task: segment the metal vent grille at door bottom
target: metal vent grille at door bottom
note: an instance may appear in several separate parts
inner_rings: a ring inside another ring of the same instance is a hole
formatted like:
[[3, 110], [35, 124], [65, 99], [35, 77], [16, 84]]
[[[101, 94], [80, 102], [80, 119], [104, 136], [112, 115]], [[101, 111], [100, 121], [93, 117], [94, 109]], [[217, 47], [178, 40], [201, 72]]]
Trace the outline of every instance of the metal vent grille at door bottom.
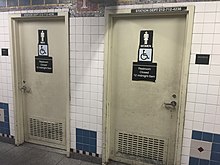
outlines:
[[117, 152], [119, 155], [121, 154], [125, 156], [128, 158], [134, 159], [134, 157], [139, 160], [148, 162], [149, 163], [153, 164], [162, 165], [166, 164], [167, 150], [167, 140], [163, 139], [160, 139], [156, 137], [150, 136], [144, 136], [132, 134], [131, 133], [117, 132]]
[[34, 139], [49, 142], [59, 144], [64, 144], [65, 131], [64, 122], [55, 121], [49, 120], [51, 121], [47, 121], [50, 119], [45, 119], [33, 117], [30, 117], [29, 120], [29, 136]]

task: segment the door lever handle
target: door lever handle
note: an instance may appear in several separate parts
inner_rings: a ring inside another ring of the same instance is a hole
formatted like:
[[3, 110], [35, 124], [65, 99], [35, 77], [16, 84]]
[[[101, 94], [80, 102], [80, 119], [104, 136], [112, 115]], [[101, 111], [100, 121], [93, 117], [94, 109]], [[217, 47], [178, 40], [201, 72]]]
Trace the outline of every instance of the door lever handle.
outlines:
[[175, 108], [177, 104], [176, 101], [172, 101], [169, 103], [164, 103], [164, 104], [166, 108], [170, 108], [174, 109]]
[[31, 93], [31, 88], [26, 86], [27, 85], [22, 85], [24, 86], [20, 87], [21, 92], [24, 93]]

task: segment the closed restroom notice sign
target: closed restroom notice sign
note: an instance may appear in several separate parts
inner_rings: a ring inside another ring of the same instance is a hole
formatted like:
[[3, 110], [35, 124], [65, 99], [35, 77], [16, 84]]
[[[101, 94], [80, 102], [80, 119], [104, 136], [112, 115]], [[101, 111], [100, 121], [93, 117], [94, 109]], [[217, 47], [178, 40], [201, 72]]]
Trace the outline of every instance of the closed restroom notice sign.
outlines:
[[132, 75], [132, 80], [135, 81], [148, 81], [155, 82], [156, 80], [157, 67], [157, 63], [153, 63], [153, 30], [141, 30], [140, 33], [140, 39], [138, 51], [138, 62], [133, 62]]
[[52, 57], [49, 57], [48, 39], [47, 31], [48, 30], [38, 30], [38, 46], [37, 44], [38, 50], [38, 56], [35, 56], [35, 71], [38, 72], [49, 73], [53, 73], [53, 61]]

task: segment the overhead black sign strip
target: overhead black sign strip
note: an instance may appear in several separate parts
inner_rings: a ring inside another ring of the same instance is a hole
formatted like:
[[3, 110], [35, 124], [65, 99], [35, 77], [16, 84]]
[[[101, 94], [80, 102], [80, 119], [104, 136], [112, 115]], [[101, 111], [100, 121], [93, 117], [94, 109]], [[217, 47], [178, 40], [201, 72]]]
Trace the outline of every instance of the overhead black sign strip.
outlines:
[[135, 9], [131, 9], [131, 13], [161, 13], [176, 12], [182, 12], [187, 10], [187, 7], [163, 7], [159, 8], [143, 8]]
[[56, 12], [49, 12], [47, 13], [22, 13], [21, 16], [24, 17], [48, 17], [51, 16], [49, 17], [54, 16], [58, 16], [58, 13]]

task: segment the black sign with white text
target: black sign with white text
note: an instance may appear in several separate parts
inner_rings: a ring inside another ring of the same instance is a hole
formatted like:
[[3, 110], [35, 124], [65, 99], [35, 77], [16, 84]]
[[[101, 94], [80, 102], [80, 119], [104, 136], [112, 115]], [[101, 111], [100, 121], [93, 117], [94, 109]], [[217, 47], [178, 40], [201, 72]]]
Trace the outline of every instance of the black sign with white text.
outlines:
[[45, 17], [58, 16], [58, 13], [56, 12], [50, 12], [46, 13], [22, 13], [21, 16], [24, 17]]
[[135, 81], [150, 81], [155, 82], [156, 78], [157, 68], [157, 63], [146, 64], [142, 64], [137, 62], [133, 62], [133, 63], [132, 80]]
[[38, 30], [38, 45], [48, 45], [47, 36], [47, 30]]
[[53, 73], [53, 64], [52, 57], [43, 57], [35, 56], [35, 71], [38, 72], [49, 73]]
[[147, 48], [152, 48], [153, 40], [153, 30], [141, 30], [140, 33], [140, 48], [142, 48], [145, 47], [143, 48], [149, 47]]
[[147, 8], [133, 9], [132, 8], [131, 13], [155, 13], [170, 12], [177, 12], [186, 11], [187, 7], [163, 7], [159, 8]]

